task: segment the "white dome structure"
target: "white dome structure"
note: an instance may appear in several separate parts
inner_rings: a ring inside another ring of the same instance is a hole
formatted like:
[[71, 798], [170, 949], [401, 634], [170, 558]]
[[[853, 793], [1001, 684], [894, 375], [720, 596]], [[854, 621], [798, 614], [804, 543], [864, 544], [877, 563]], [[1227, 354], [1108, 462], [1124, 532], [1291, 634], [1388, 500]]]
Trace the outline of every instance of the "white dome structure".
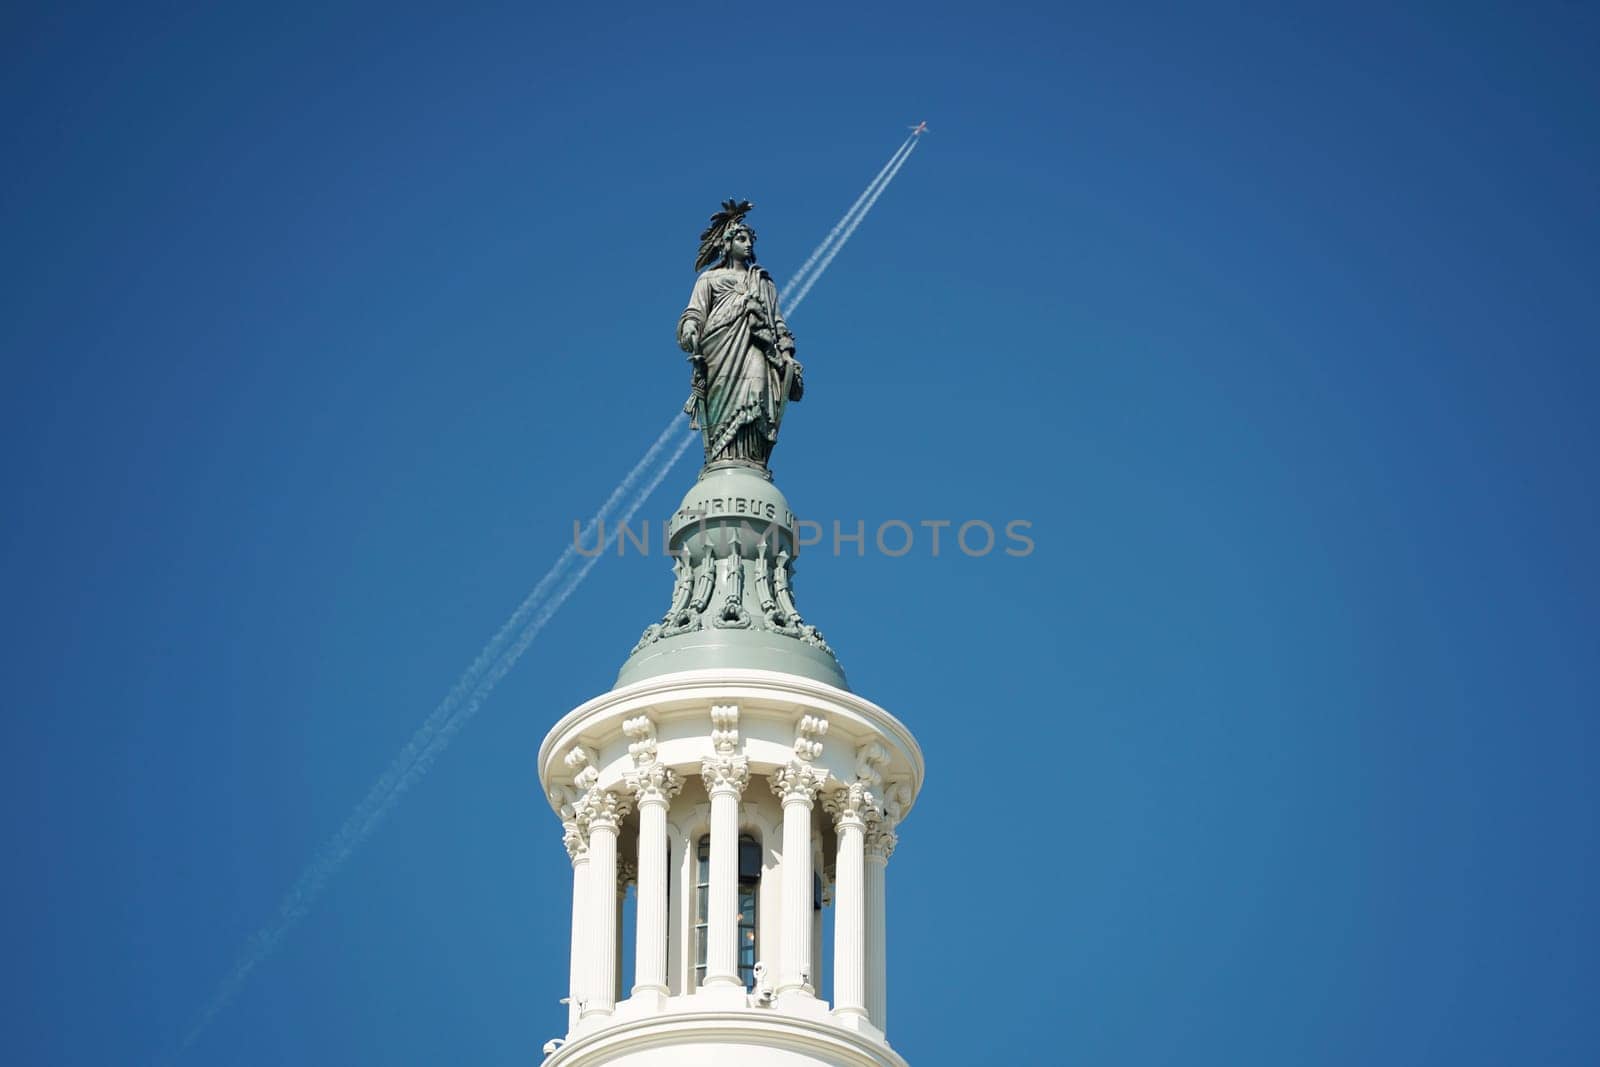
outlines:
[[[850, 692], [827, 643], [798, 615], [793, 595], [794, 518], [763, 467], [714, 464], [703, 471], [671, 526], [676, 580], [669, 612], [645, 632], [612, 690], [569, 712], [546, 736], [539, 754], [540, 780], [561, 823], [573, 873], [568, 1032], [545, 1045], [545, 1067], [706, 1065], [904, 1067], [888, 1040], [886, 871], [897, 833], [923, 782], [922, 754], [910, 732], [886, 710]], [[624, 892], [636, 885], [633, 930], [624, 931]], [[620, 974], [624, 938], [633, 943], [633, 975]], [[831, 945], [823, 945], [823, 911], [833, 908]]]

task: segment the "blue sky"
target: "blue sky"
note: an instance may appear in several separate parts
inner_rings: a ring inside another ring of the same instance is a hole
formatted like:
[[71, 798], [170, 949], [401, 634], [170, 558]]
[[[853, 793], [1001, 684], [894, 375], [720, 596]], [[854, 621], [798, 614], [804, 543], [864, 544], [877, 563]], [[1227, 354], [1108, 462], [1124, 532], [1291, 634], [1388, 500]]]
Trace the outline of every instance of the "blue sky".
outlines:
[[[914, 1064], [1582, 1064], [1596, 1059], [1595, 980], [1596, 437], [1596, 14], [1582, 5], [968, 7], [457, 7], [16, 5], [0, 16], [2, 483], [3, 699], [7, 1061], [37, 1064], [148, 1063], [172, 1048], [290, 884], [684, 397], [686, 368], [672, 338], [703, 221], [724, 196], [752, 198], [761, 258], [782, 284], [919, 119], [932, 131], [792, 322], [809, 384], [774, 458], [780, 485], [810, 519], [1031, 521], [1032, 556], [809, 556], [798, 592], [862, 693], [894, 711], [922, 741], [930, 777], [890, 868], [892, 1039]], [[537, 743], [560, 714], [604, 688], [671, 584], [663, 561], [606, 559], [437, 764], [180, 1063], [528, 1063], [563, 1024], [568, 864], [534, 776]], [[646, 509], [663, 518], [694, 475], [686, 461]]]

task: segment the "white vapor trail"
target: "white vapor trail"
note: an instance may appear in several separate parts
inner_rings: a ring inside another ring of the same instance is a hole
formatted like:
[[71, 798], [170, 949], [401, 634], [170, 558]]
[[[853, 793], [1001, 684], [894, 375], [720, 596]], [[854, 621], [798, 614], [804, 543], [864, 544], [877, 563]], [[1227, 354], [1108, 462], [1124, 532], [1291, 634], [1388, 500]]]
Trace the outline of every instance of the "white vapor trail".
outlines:
[[[681, 416], [675, 415], [643, 456], [625, 476], [578, 535], [486, 645], [337, 832], [318, 852], [281, 904], [276, 919], [253, 935], [197, 1022], [186, 1035], [181, 1046], [188, 1049], [235, 994], [249, 974], [274, 951], [282, 939], [305, 914], [336, 871], [372, 833], [404, 794], [422, 775], [464, 722], [476, 712], [482, 701], [517, 660], [600, 557], [590, 557], [549, 604], [545, 599], [578, 555], [575, 548], [607, 520], [619, 502], [657, 462], [677, 429]], [[686, 437], [640, 492], [636, 493], [618, 522], [626, 523], [664, 478], [693, 437]], [[607, 537], [610, 544], [620, 532], [620, 525]]]
[[859, 212], [850, 222], [846, 229], [788, 304], [787, 311], [791, 316], [867, 215], [914, 150], [917, 145], [914, 141], [903, 153], [871, 195]]
[[814, 249], [808, 258], [788, 281], [786, 289], [792, 290], [801, 285], [813, 265], [829, 248], [852, 218], [902, 156], [913, 146], [915, 135], [909, 137], [899, 147], [819, 245]]
[[664, 479], [689, 445], [700, 437], [697, 431], [683, 437], [671, 454], [623, 511], [597, 551], [590, 555], [554, 596], [540, 609], [512, 643], [479, 681], [458, 713], [441, 730], [435, 743], [428, 746], [397, 784], [396, 795], [406, 790], [423, 776], [457, 731], [474, 716], [493, 689], [510, 671], [542, 630], [576, 590], [606, 551], [616, 544], [622, 530]]
[[[417, 783], [582, 582], [689, 447], [701, 436], [696, 430], [683, 435], [664, 462], [660, 462], [683, 418], [675, 414], [645, 453], [471, 663], [334, 836], [323, 845], [281, 903], [276, 917], [250, 937], [236, 962], [176, 1051], [187, 1051], [235, 996], [250, 974], [271, 955], [303, 917], [337, 871], [372, 834], [408, 790]], [[797, 272], [789, 287], [802, 286], [785, 310], [791, 315], [857, 228], [917, 145], [915, 136], [902, 145]], [[602, 546], [569, 576], [578, 548], [598, 527], [602, 533]], [[603, 530], [613, 511], [633, 492], [611, 532]]]

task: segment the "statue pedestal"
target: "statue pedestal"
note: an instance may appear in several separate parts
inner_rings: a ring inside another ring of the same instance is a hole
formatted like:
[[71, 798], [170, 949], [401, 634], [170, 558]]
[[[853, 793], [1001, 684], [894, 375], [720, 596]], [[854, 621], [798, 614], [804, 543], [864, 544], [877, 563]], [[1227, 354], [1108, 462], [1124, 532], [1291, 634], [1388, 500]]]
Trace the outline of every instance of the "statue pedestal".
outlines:
[[794, 601], [794, 562], [799, 550], [795, 514], [764, 468], [731, 460], [706, 467], [669, 521], [668, 549], [674, 556], [675, 581], [667, 613], [647, 628], [618, 674], [619, 686], [674, 672], [737, 666], [792, 674], [848, 689], [844, 673], [820, 632], [803, 618]]

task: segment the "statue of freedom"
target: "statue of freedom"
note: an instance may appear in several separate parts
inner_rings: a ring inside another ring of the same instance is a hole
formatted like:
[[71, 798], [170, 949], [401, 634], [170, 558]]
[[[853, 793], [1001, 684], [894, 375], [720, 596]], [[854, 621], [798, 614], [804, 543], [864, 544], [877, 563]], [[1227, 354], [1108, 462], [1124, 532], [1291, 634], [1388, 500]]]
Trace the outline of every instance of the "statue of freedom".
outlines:
[[769, 273], [755, 263], [755, 233], [742, 219], [754, 207], [750, 202], [728, 199], [703, 233], [695, 268], [699, 274], [677, 328], [677, 340], [692, 364], [692, 392], [684, 410], [692, 416], [691, 426], [702, 431], [706, 464], [729, 462], [765, 468], [777, 438], [786, 402], [800, 400], [803, 394], [803, 367], [794, 357], [794, 339], [780, 313], [776, 287]]

